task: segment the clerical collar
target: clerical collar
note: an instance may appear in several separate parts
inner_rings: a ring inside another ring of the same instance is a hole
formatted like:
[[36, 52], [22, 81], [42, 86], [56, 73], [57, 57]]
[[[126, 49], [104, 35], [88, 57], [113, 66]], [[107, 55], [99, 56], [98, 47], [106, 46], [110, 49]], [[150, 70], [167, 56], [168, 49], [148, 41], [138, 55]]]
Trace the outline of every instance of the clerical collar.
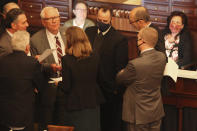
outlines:
[[[104, 32], [102, 32], [102, 34], [103, 36], [108, 33], [111, 28], [111, 26]], [[98, 28], [98, 34], [101, 32]]]

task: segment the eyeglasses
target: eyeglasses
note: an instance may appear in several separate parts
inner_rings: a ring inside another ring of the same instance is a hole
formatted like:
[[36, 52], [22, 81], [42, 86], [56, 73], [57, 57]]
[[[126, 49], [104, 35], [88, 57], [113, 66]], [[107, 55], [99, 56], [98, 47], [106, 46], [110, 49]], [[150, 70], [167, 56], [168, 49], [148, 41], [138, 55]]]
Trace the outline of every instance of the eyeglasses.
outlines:
[[43, 20], [50, 21], [50, 22], [56, 20], [54, 21], [59, 20], [60, 16], [55, 16], [53, 17], [47, 18], [43, 18]]
[[144, 19], [139, 19], [135, 21], [129, 21], [131, 25], [132, 24], [137, 22]]
[[176, 21], [171, 21], [172, 24], [181, 25], [182, 25], [182, 22]]
[[76, 11], [83, 12], [87, 12], [87, 9], [75, 9]]
[[143, 40], [141, 38], [139, 39], [136, 40], [138, 41]]

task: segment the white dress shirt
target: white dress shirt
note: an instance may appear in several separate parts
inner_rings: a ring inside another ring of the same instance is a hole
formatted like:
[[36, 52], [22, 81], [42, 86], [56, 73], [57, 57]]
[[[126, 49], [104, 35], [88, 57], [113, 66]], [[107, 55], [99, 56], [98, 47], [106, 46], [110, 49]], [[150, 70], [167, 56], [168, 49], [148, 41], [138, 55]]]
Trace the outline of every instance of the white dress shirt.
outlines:
[[46, 29], [46, 32], [47, 38], [49, 42], [50, 47], [51, 49], [55, 49], [55, 51], [53, 51], [53, 56], [57, 65], [59, 62], [58, 63], [58, 58], [56, 48], [57, 50], [56, 45], [56, 40], [55, 36], [57, 36], [59, 41], [61, 45], [62, 53], [63, 57], [65, 54], [65, 47], [64, 43], [60, 34], [60, 33], [59, 31], [57, 35], [55, 35], [53, 34]]

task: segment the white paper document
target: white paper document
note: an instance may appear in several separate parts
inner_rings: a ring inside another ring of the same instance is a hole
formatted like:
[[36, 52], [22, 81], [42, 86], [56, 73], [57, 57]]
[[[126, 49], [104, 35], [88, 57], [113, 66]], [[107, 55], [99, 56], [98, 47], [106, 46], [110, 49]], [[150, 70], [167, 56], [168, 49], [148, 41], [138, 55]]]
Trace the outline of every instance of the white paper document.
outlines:
[[52, 51], [55, 51], [55, 49], [46, 49], [40, 56], [38, 59], [39, 62], [41, 62], [45, 59], [50, 55], [54, 52]]
[[164, 74], [164, 76], [170, 76], [176, 83], [177, 79], [178, 71], [178, 65], [174, 62], [175, 61], [170, 58], [168, 58], [168, 62], [165, 67]]
[[197, 71], [195, 71], [183, 70], [179, 69], [178, 72], [178, 77], [186, 78], [193, 79], [197, 79]]
[[59, 78], [49, 78], [52, 80], [47, 82], [49, 83], [53, 83], [62, 81], [62, 77], [57, 77]]
[[177, 77], [192, 79], [197, 79], [197, 71], [193, 71], [185, 70], [178, 69], [178, 65], [170, 58], [168, 58], [168, 63], [167, 63], [164, 71], [164, 75], [166, 76], [170, 76], [175, 82], [177, 81]]

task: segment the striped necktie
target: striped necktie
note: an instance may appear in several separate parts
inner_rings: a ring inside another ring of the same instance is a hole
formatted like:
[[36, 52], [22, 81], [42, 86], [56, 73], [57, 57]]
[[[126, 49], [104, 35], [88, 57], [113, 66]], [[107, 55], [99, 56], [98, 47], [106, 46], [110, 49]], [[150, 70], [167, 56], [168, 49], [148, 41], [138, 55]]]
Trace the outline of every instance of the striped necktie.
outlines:
[[59, 41], [57, 36], [55, 36], [56, 42], [57, 53], [59, 65], [61, 65], [61, 60], [63, 53], [62, 54], [61, 43]]

